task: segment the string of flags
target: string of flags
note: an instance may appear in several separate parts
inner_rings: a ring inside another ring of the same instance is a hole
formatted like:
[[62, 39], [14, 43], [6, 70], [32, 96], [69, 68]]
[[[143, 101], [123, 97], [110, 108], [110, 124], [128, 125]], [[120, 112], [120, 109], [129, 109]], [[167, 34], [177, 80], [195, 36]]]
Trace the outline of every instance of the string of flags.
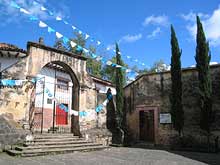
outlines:
[[86, 56], [94, 60], [99, 61], [103, 64], [113, 67], [118, 68], [122, 68], [120, 69], [125, 70], [125, 72], [130, 74], [130, 77], [135, 77], [139, 74], [137, 72], [125, 67], [112, 62], [111, 60], [108, 60], [101, 56], [97, 55], [93, 53], [87, 49], [79, 45], [78, 45], [73, 41], [59, 32], [57, 31], [53, 28], [41, 20], [37, 17], [33, 15], [27, 10], [18, 5], [16, 2], [12, 1], [11, 2], [11, 7], [18, 9], [19, 9], [20, 12], [25, 14], [28, 15], [30, 20], [34, 22], [38, 22], [38, 26], [41, 28], [43, 28], [47, 29], [48, 33], [55, 33], [55, 34], [58, 39], [62, 39], [63, 43], [66, 44], [70, 43], [70, 45], [72, 48], [76, 48], [77, 51], [81, 52], [85, 52]]
[[[90, 42], [96, 42], [96, 45], [99, 46], [103, 45], [103, 43], [99, 41], [95, 41], [95, 39], [90, 36], [92, 35], [88, 35], [90, 34], [84, 32], [71, 23], [60, 16], [55, 16], [57, 15], [53, 13], [55, 12], [53, 12], [48, 8], [43, 5], [39, 2], [35, 1], [33, 1], [33, 5], [39, 6], [41, 10], [42, 11], [46, 13], [50, 16], [54, 16], [55, 20], [59, 22], [63, 22], [64, 24], [69, 26], [71, 27], [74, 32], [75, 30], [78, 34], [82, 34], [84, 36], [85, 40], [91, 39], [90, 40]], [[142, 62], [135, 58], [130, 57], [132, 56], [121, 55], [124, 57], [128, 59], [129, 61], [138, 63], [139, 65], [146, 66], [146, 64]], [[115, 53], [115, 50], [113, 50], [109, 47], [106, 48], [107, 51], [111, 51]]]

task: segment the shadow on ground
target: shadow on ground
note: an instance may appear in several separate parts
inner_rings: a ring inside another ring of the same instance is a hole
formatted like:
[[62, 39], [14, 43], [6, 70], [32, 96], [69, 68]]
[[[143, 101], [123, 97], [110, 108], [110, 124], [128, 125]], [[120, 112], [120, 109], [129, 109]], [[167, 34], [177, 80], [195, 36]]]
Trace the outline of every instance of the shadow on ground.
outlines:
[[183, 157], [198, 161], [204, 163], [211, 165], [220, 165], [220, 153], [210, 153], [200, 152], [184, 151], [178, 151], [172, 150], [168, 148], [162, 147], [155, 147], [154, 145], [150, 144], [138, 144], [128, 147], [131, 148], [138, 148], [152, 150], [163, 150], [173, 154], [183, 156]]

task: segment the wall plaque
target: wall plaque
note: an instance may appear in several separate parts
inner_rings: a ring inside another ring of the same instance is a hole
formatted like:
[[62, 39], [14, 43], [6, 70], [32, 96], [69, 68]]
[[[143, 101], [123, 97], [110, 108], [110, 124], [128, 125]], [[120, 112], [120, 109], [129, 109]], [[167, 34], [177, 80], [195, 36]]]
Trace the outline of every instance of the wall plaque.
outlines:
[[172, 123], [171, 120], [171, 114], [169, 113], [161, 113], [160, 116], [160, 123], [163, 124], [168, 124]]

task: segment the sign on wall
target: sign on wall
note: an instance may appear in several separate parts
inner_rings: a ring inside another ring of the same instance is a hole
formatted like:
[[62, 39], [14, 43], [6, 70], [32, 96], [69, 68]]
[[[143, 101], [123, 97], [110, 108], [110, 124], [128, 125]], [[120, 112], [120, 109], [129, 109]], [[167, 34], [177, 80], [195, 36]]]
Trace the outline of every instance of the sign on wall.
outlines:
[[161, 113], [160, 116], [160, 123], [163, 124], [168, 124], [172, 123], [171, 120], [171, 114], [169, 113]]

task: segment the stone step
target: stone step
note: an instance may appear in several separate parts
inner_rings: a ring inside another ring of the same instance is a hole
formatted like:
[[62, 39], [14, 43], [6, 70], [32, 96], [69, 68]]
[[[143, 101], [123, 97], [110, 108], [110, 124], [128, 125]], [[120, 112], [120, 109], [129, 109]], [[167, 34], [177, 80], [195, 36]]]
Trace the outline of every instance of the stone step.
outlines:
[[35, 134], [34, 139], [55, 139], [58, 138], [56, 139], [61, 138], [79, 138], [79, 136], [69, 135], [36, 135]]
[[103, 146], [97, 145], [99, 146], [90, 146], [82, 147], [66, 148], [59, 148], [47, 149], [41, 150], [43, 149], [26, 150], [22, 151], [12, 150], [8, 150], [7, 153], [14, 156], [30, 157], [35, 156], [41, 156], [51, 154], [61, 154], [74, 152], [79, 151], [85, 151], [83, 152], [87, 151], [100, 150], [105, 149], [110, 147]]
[[43, 138], [39, 139], [34, 139], [33, 142], [52, 142], [67, 141], [76, 141], [82, 139], [78, 137], [66, 137], [68, 138], [64, 137], [66, 138], [54, 138], [50, 139], [46, 138], [47, 139]]
[[78, 144], [87, 143], [89, 142], [83, 139], [78, 139], [80, 140], [65, 141], [60, 141], [56, 142], [52, 141], [43, 142], [27, 143], [23, 145], [25, 146], [29, 146], [44, 145], [58, 145], [73, 144]]
[[21, 151], [32, 150], [36, 149], [40, 149], [44, 150], [45, 149], [60, 148], [72, 148], [79, 147], [94, 146], [100, 146], [103, 144], [93, 143], [80, 143], [78, 144], [67, 144], [51, 145], [39, 145], [24, 147], [19, 146], [15, 147], [15, 150]]

